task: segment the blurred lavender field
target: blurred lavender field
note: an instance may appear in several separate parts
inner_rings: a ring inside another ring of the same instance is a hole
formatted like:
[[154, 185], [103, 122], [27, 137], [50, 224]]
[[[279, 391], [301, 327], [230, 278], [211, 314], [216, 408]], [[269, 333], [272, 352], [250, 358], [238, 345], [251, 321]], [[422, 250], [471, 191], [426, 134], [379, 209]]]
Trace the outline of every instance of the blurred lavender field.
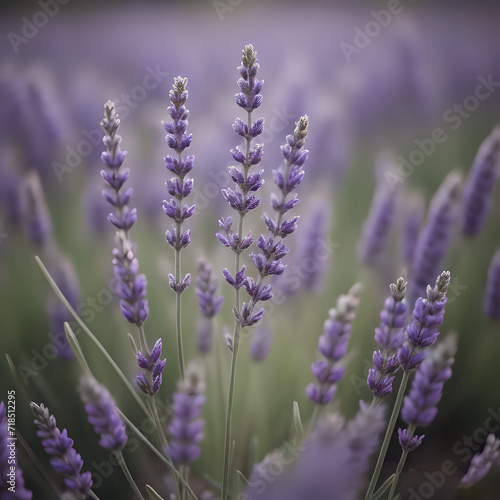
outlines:
[[[424, 292], [420, 283], [412, 285], [411, 270], [416, 238], [434, 195], [446, 177], [452, 203], [451, 247], [433, 277], [448, 268], [452, 276], [442, 334], [457, 332], [458, 346], [452, 377], [445, 385], [437, 419], [425, 430], [426, 440], [410, 457], [400, 481], [401, 500], [406, 499], [424, 483], [431, 483], [432, 494], [415, 498], [495, 499], [500, 483], [498, 468], [471, 490], [455, 490], [472, 457], [486, 442], [488, 421], [500, 429], [500, 395], [496, 387], [500, 346], [499, 310], [487, 317], [483, 309], [489, 263], [500, 245], [500, 192], [496, 183], [484, 227], [474, 236], [463, 234], [459, 213], [462, 187], [481, 144], [500, 121], [500, 10], [496, 5], [441, 2], [256, 2], [251, 0], [208, 2], [109, 3], [40, 2], [2, 11], [0, 55], [0, 240], [1, 326], [0, 401], [14, 388], [17, 400], [16, 427], [48, 470], [47, 460], [35, 434], [28, 401], [44, 402], [75, 441], [101, 499], [133, 496], [89, 425], [76, 389], [81, 371], [68, 350], [66, 358], [55, 357], [52, 342], [65, 338], [60, 326], [67, 317], [33, 259], [38, 254], [72, 296], [69, 300], [132, 382], [138, 370], [127, 339], [131, 326], [122, 318], [112, 283], [113, 230], [106, 218], [110, 210], [101, 194], [103, 103], [113, 99], [121, 119], [120, 127], [138, 220], [132, 231], [142, 271], [148, 278], [150, 344], [161, 336], [166, 364], [160, 401], [169, 406], [178, 378], [175, 331], [175, 298], [167, 283], [175, 261], [164, 235], [169, 226], [163, 214], [166, 174], [164, 157], [169, 154], [162, 121], [168, 119], [169, 91], [177, 75], [189, 78], [189, 130], [192, 134], [195, 215], [189, 221], [191, 245], [183, 251], [183, 268], [195, 278], [201, 256], [211, 261], [225, 301], [215, 323], [212, 355], [199, 353], [195, 337], [204, 326], [193, 285], [183, 295], [185, 358], [204, 361], [207, 371], [204, 439], [200, 458], [193, 463], [192, 486], [197, 493], [211, 489], [211, 477], [219, 481], [222, 472], [226, 388], [230, 357], [223, 335], [233, 326], [232, 293], [220, 271], [233, 266], [232, 257], [217, 241], [218, 219], [231, 213], [220, 191], [232, 183], [226, 168], [234, 162], [228, 150], [237, 146], [232, 124], [239, 111], [234, 102], [242, 47], [251, 42], [258, 52], [264, 99], [258, 115], [265, 117], [264, 144], [262, 210], [247, 217], [256, 237], [266, 229], [259, 214], [270, 210], [269, 199], [273, 189], [272, 171], [283, 161], [279, 148], [302, 114], [309, 114], [306, 173], [301, 189], [299, 230], [289, 238], [288, 273], [275, 280], [275, 300], [266, 303], [263, 328], [242, 337], [234, 404], [234, 466], [249, 477], [253, 464], [290, 439], [293, 400], [298, 402], [304, 422], [313, 414], [314, 405], [305, 395], [323, 323], [338, 296], [359, 281], [364, 286], [350, 341], [346, 371], [331, 407], [352, 419], [359, 407], [358, 400], [371, 398], [366, 379], [376, 345], [372, 335], [391, 285], [400, 275], [409, 280], [413, 300]], [[77, 336], [97, 378], [106, 385], [123, 411], [138, 422], [142, 416], [103, 356], [84, 335]], [[166, 494], [172, 484], [160, 462], [130, 439], [125, 451], [134, 477]], [[55, 498], [30, 458], [18, 443], [20, 465], [33, 498]], [[383, 470], [386, 476], [395, 470], [401, 449], [394, 438]], [[429, 477], [450, 459], [456, 469], [437, 487]], [[371, 200], [387, 214], [382, 229], [370, 227]], [[37, 217], [44, 211], [43, 190], [52, 227], [40, 227]], [[18, 371], [16, 381], [3, 354], [8, 353]], [[498, 161], [490, 185], [500, 171]]]

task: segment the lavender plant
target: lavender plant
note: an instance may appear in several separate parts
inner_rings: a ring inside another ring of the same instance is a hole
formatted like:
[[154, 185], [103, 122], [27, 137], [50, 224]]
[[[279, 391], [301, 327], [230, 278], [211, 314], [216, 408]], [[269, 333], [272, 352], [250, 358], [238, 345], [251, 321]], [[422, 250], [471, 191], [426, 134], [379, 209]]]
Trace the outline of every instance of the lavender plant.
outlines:
[[64, 477], [64, 482], [68, 491], [78, 500], [85, 500], [89, 495], [94, 499], [99, 499], [92, 490], [92, 481], [90, 471], [82, 472], [83, 464], [83, 460], [73, 447], [74, 441], [68, 437], [66, 429], [60, 431], [57, 426], [55, 418], [43, 404], [38, 405], [32, 401], [30, 406], [32, 412], [35, 417], [34, 423], [38, 429], [37, 433], [47, 454], [52, 457], [50, 462], [56, 472]]
[[410, 375], [422, 362], [425, 356], [425, 350], [435, 342], [439, 334], [437, 327], [442, 324], [444, 316], [444, 309], [447, 301], [446, 296], [450, 281], [450, 274], [447, 270], [439, 275], [433, 288], [428, 284], [426, 298], [419, 297], [416, 301], [412, 320], [406, 328], [406, 339], [399, 349], [397, 354], [399, 363], [403, 370], [403, 375], [379, 455], [365, 498], [370, 500], [373, 496], [389, 444], [400, 410], [403, 398]]
[[500, 163], [500, 127], [496, 127], [481, 145], [475, 158], [472, 166], [464, 189], [463, 202], [463, 206], [461, 218], [462, 230], [467, 236], [476, 236], [483, 228], [490, 210], [495, 179], [498, 175], [498, 170]]
[[176, 175], [167, 181], [166, 185], [168, 193], [173, 197], [169, 200], [163, 200], [163, 207], [165, 214], [175, 222], [172, 231], [166, 230], [166, 241], [175, 249], [175, 275], [169, 274], [169, 285], [176, 294], [176, 331], [178, 351], [178, 359], [181, 378], [184, 379], [184, 361], [181, 319], [181, 295], [190, 284], [192, 276], [188, 273], [182, 278], [181, 263], [181, 250], [190, 244], [190, 230], [183, 231], [182, 226], [184, 221], [193, 215], [196, 205], [183, 205], [182, 200], [191, 194], [194, 184], [194, 180], [185, 176], [192, 170], [194, 163], [194, 156], [189, 156], [182, 158], [183, 151], [190, 146], [192, 139], [192, 134], [186, 135], [189, 112], [185, 106], [188, 96], [187, 85], [188, 79], [179, 77], [174, 78], [173, 88], [169, 93], [171, 105], [167, 108], [172, 122], [162, 122], [167, 133], [166, 140], [169, 147], [178, 154], [176, 159], [168, 155], [165, 159], [167, 169]]
[[139, 264], [135, 254], [135, 245], [128, 234], [137, 220], [137, 210], [129, 207], [129, 201], [133, 192], [133, 188], [122, 189], [130, 174], [130, 170], [122, 167], [127, 152], [121, 150], [120, 145], [122, 138], [117, 133], [120, 121], [113, 102], [109, 101], [104, 105], [104, 118], [101, 125], [105, 133], [103, 140], [106, 150], [102, 153], [101, 158], [108, 170], [101, 170], [101, 175], [108, 184], [110, 189], [103, 190], [103, 196], [116, 210], [108, 215], [108, 220], [117, 228], [116, 237], [116, 246], [113, 252], [113, 259], [114, 273], [116, 280], [116, 291], [120, 298], [120, 306], [123, 316], [131, 323], [137, 325], [142, 334], [139, 338], [145, 349], [146, 341], [142, 326], [147, 319], [149, 314], [148, 302], [145, 298], [146, 294], [147, 281], [145, 275], [138, 273]]
[[391, 296], [386, 299], [383, 310], [380, 314], [381, 325], [375, 330], [375, 339], [379, 344], [381, 349], [374, 352], [373, 356], [373, 360], [375, 368], [369, 370], [367, 383], [374, 396], [374, 402], [379, 401], [389, 395], [392, 391], [392, 387], [395, 376], [400, 366], [397, 354], [397, 350], [400, 348], [404, 341], [404, 334], [403, 329], [405, 325], [408, 308], [408, 304], [405, 297], [407, 283], [403, 278], [399, 278], [396, 283], [390, 285]]
[[198, 298], [199, 307], [203, 317], [203, 322], [198, 326], [197, 339], [198, 349], [205, 354], [211, 350], [213, 331], [213, 318], [217, 315], [224, 301], [224, 296], [217, 296], [218, 288], [218, 284], [216, 279], [213, 275], [213, 270], [211, 265], [204, 259], [200, 259], [198, 266], [198, 274], [196, 278], [196, 291]]
[[430, 203], [425, 225], [420, 232], [415, 249], [413, 261], [411, 279], [409, 284], [408, 297], [411, 304], [419, 297], [424, 294], [427, 284], [431, 282], [438, 273], [442, 262], [446, 255], [450, 244], [452, 227], [456, 218], [462, 183], [461, 176], [456, 172], [451, 172], [444, 180]]
[[460, 485], [465, 488], [469, 488], [486, 476], [492, 465], [500, 466], [500, 440], [492, 433], [488, 435], [484, 449], [473, 457], [467, 472], [461, 480]]
[[408, 425], [407, 429], [398, 429], [399, 442], [402, 448], [402, 454], [396, 470], [389, 494], [389, 500], [393, 498], [399, 478], [405, 464], [408, 453], [416, 449], [422, 442], [424, 435], [417, 436], [414, 431], [419, 427], [426, 427], [432, 423], [438, 412], [437, 405], [441, 398], [444, 382], [451, 377], [451, 366], [454, 362], [454, 358], [457, 348], [457, 338], [453, 335], [449, 335], [433, 349], [416, 371], [410, 392], [404, 399], [401, 414], [402, 419]]
[[325, 359], [319, 359], [311, 365], [313, 373], [317, 380], [316, 384], [312, 383], [307, 386], [306, 391], [307, 396], [314, 402], [320, 405], [325, 405], [333, 399], [336, 391], [336, 384], [343, 376], [345, 368], [339, 362], [346, 353], [356, 310], [359, 304], [359, 298], [362, 288], [361, 284], [355, 283], [346, 295], [340, 295], [334, 308], [329, 311], [329, 317], [324, 324], [324, 331], [318, 342], [318, 350]]

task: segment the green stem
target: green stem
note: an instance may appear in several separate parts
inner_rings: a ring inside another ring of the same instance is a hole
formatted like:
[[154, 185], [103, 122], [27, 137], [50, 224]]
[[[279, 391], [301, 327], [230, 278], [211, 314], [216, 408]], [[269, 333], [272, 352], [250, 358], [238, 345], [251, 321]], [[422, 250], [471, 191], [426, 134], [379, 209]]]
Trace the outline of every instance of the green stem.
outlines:
[[38, 256], [35, 256], [35, 259], [45, 277], [56, 294], [61, 301], [66, 307], [80, 326], [104, 355], [115, 371], [122, 380], [129, 391], [137, 403], [148, 417], [152, 418], [150, 413], [126, 377], [103, 346], [93, 334], [69, 303], [54, 281]]
[[[388, 500], [392, 500], [399, 480], [400, 475], [403, 469], [408, 454], [408, 450], [402, 450], [402, 452], [394, 477], [389, 495]], [[409, 424], [407, 431], [409, 437], [413, 436], [415, 430], [415, 426]]]
[[[180, 377], [183, 382], [184, 379], [184, 363], [183, 344], [182, 337], [181, 314], [181, 294], [176, 292], [176, 330], [178, 354], [178, 360], [180, 373]], [[175, 253], [175, 275], [176, 283], [180, 283], [181, 279], [181, 250], [176, 248]], [[179, 222], [177, 225], [177, 236], [179, 240], [180, 234], [182, 228]]]
[[130, 472], [126, 464], [125, 460], [121, 451], [116, 451], [114, 454], [127, 480], [134, 491], [137, 497], [141, 500], [145, 500], [132, 477]]
[[184, 486], [194, 500], [198, 500], [197, 496], [196, 496], [192, 490], [182, 477], [179, 472], [175, 467], [170, 457], [163, 455], [140, 431], [117, 407], [116, 409], [118, 413], [124, 421], [132, 430], [138, 437], [159, 459], [175, 474], [176, 480], [182, 482]]
[[234, 385], [238, 350], [241, 331], [241, 325], [236, 321], [233, 342], [233, 347], [231, 367], [229, 388], [226, 421], [225, 440], [224, 463], [223, 473], [222, 492], [221, 500], [227, 500], [228, 496], [229, 468], [229, 459], [231, 444], [232, 407], [234, 390]]
[[159, 435], [161, 444], [163, 449], [166, 450], [168, 446], [168, 443], [162, 428], [160, 420], [156, 403], [155, 397], [154, 394], [151, 398], [152, 412], [157, 430], [157, 431]]
[[375, 469], [372, 476], [365, 498], [365, 500], [371, 500], [378, 480], [392, 435], [400, 410], [403, 398], [409, 378], [409, 372], [404, 371], [403, 375], [394, 406], [388, 425], [384, 439], [380, 450]]
[[91, 490], [90, 490], [88, 494], [95, 500], [100, 500], [98, 496]]

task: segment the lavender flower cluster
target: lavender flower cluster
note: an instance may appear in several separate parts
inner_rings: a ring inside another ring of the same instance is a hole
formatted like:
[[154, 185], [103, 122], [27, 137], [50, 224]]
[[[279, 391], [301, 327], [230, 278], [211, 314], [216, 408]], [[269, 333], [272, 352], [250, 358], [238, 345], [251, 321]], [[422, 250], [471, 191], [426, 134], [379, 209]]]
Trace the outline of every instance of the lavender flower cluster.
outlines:
[[[138, 218], [136, 209], [130, 207], [133, 188], [124, 188], [131, 171], [122, 167], [127, 153], [120, 148], [119, 119], [114, 103], [105, 103], [103, 122], [105, 152], [100, 156], [106, 167], [100, 174], [108, 186], [102, 194], [114, 210], [107, 218], [117, 229], [112, 264], [122, 316], [137, 327], [139, 348], [132, 334], [128, 335], [140, 374], [135, 376], [138, 392], [93, 334], [89, 334], [122, 378], [157, 437], [146, 436], [122, 411], [105, 385], [97, 381], [79, 343], [62, 313], [57, 317], [67, 334], [66, 357], [70, 345], [83, 373], [78, 388], [88, 420], [98, 437], [100, 446], [113, 455], [138, 499], [145, 498], [125, 462], [124, 450], [132, 432], [167, 466], [169, 476], [160, 495], [147, 484], [148, 498], [210, 499], [220, 492], [221, 500], [232, 498], [301, 500], [306, 498], [352, 500], [362, 494], [373, 453], [380, 450], [366, 493], [366, 500], [380, 498], [387, 489], [393, 500], [408, 454], [423, 444], [424, 435], [416, 434], [418, 428], [427, 427], [436, 419], [445, 382], [451, 378], [458, 337], [452, 334], [439, 341], [451, 284], [451, 272], [441, 270], [450, 247], [454, 225], [460, 213], [463, 233], [475, 237], [484, 225], [492, 202], [493, 182], [500, 152], [498, 128], [482, 145], [463, 190], [461, 175], [451, 171], [433, 197], [424, 222], [421, 199], [414, 214], [406, 214], [402, 245], [406, 277], [397, 279], [384, 302], [374, 337], [373, 367], [369, 369], [365, 387], [371, 391], [371, 403], [362, 399], [354, 417], [346, 422], [333, 400], [347, 367], [349, 342], [356, 333], [356, 316], [360, 310], [362, 283], [354, 284], [345, 295], [340, 295], [329, 311], [317, 343], [317, 359], [310, 365], [315, 381], [306, 386], [302, 415], [311, 414], [308, 425], [303, 425], [298, 401], [294, 403], [293, 423], [295, 431], [292, 461], [282, 450], [269, 451], [260, 462], [252, 463], [253, 469], [246, 486], [236, 488], [237, 447], [244, 446], [242, 438], [233, 434], [233, 400], [237, 389], [237, 358], [242, 329], [258, 325], [253, 331], [249, 352], [254, 361], [263, 361], [270, 354], [273, 322], [263, 322], [264, 310], [260, 303], [271, 301], [276, 280], [288, 271], [283, 259], [290, 251], [282, 241], [297, 230], [299, 215], [289, 215], [300, 204], [297, 192], [305, 177], [304, 167], [309, 154], [304, 145], [309, 132], [309, 116], [301, 115], [281, 148], [282, 164], [271, 172], [275, 186], [269, 202], [274, 216], [262, 213], [265, 230], [256, 240], [244, 226], [262, 201], [258, 193], [264, 183], [264, 144], [253, 143], [264, 133], [264, 118], [253, 121], [253, 114], [263, 103], [263, 82], [257, 78], [260, 67], [253, 45], [244, 46], [235, 102], [246, 114], [246, 120], [237, 117], [232, 128], [244, 143], [230, 151], [235, 164], [228, 168], [234, 185], [221, 189], [222, 197], [236, 214], [219, 219], [218, 241], [234, 253], [234, 272], [224, 268], [221, 273], [234, 292], [234, 333], [226, 338], [231, 358], [227, 399], [222, 396], [217, 404], [226, 410], [222, 480], [206, 475], [203, 481], [194, 461], [208, 451], [202, 447], [207, 422], [220, 421], [219, 415], [208, 417], [207, 400], [213, 406], [228, 359], [217, 359], [213, 343], [222, 340], [216, 318], [224, 305], [214, 268], [205, 259], [199, 260], [195, 291], [200, 315], [196, 335], [187, 334], [190, 344], [199, 347], [184, 368], [181, 297], [191, 284], [191, 273], [182, 274], [180, 252], [192, 242], [191, 230], [183, 226], [195, 213], [195, 204], [185, 203], [194, 190], [194, 155], [183, 155], [194, 139], [188, 132], [187, 78], [175, 77], [170, 94], [169, 121], [163, 123], [167, 145], [174, 152], [165, 158], [166, 169], [174, 175], [165, 183], [170, 198], [161, 204], [173, 227], [164, 233], [175, 254], [175, 274], [169, 273], [169, 286], [175, 293], [179, 378], [169, 411], [159, 412], [157, 402], [161, 400], [167, 358], [162, 358], [162, 337], [149, 349], [144, 325], [149, 316], [146, 275], [140, 274], [135, 243], [129, 235]], [[44, 404], [30, 403], [37, 434], [55, 472], [62, 477], [67, 498], [98, 499], [91, 476], [66, 429], [60, 431], [53, 416]], [[389, 252], [391, 230], [397, 215], [396, 194], [379, 181], [358, 249], [358, 258], [371, 266], [381, 263]], [[50, 220], [36, 177], [27, 180], [30, 208], [27, 227], [33, 244], [47, 248], [53, 237]], [[492, 465], [499, 465], [499, 440], [491, 434], [483, 451], [475, 456], [460, 485], [468, 488], [485, 476]], [[494, 320], [500, 318], [500, 258], [497, 250], [489, 267], [483, 311]], [[402, 455], [394, 474], [379, 486], [389, 444], [394, 435], [398, 418], [407, 424], [397, 429]], [[72, 304], [78, 303], [78, 285], [72, 286], [71, 272], [60, 265], [52, 286]], [[5, 405], [0, 402], [0, 445], [7, 441]], [[16, 468], [17, 493], [13, 498], [32, 498]], [[318, 239], [318, 227], [309, 228], [310, 239]], [[247, 273], [250, 260], [257, 271], [254, 278]], [[7, 457], [0, 453], [0, 470], [3, 474]], [[304, 246], [310, 254], [314, 242], [306, 241]], [[387, 396], [397, 391], [394, 403]], [[243, 300], [239, 294], [244, 288], [247, 299]], [[315, 288], [309, 280], [303, 288]]]

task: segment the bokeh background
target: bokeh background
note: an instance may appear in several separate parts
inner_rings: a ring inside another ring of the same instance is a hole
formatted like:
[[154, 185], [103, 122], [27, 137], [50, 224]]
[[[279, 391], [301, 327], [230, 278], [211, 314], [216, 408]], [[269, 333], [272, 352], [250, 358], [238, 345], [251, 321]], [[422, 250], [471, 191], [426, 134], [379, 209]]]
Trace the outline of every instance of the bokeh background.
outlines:
[[[415, 197], [422, 196], [426, 205], [447, 174], [455, 168], [466, 176], [480, 144], [499, 121], [500, 88], [493, 86], [489, 97], [461, 116], [455, 107], [474, 94], [481, 78], [500, 81], [499, 7], [485, 2], [399, 2], [399, 11], [364, 38], [359, 34], [389, 2], [292, 2], [240, 0], [213, 2], [51, 2], [50, 14], [43, 16], [42, 2], [24, 1], [2, 6], [0, 25], [0, 294], [0, 401], [12, 387], [17, 389], [17, 427], [47, 469], [46, 459], [36, 438], [27, 401], [45, 402], [73, 438], [90, 471], [107, 476], [99, 467], [108, 458], [87, 422], [75, 387], [80, 373], [77, 364], [51, 357], [47, 305], [56, 300], [33, 259], [36, 254], [50, 262], [55, 250], [40, 247], [29, 238], [30, 205], [25, 198], [25, 177], [35, 170], [41, 179], [53, 227], [54, 245], [73, 265], [79, 282], [81, 308], [91, 329], [132, 380], [136, 371], [126, 335], [130, 328], [120, 314], [117, 299], [111, 297], [113, 230], [105, 218], [109, 211], [101, 197], [100, 124], [104, 101], [117, 100], [122, 121], [121, 132], [139, 217], [131, 235], [137, 242], [141, 272], [147, 274], [150, 311], [147, 330], [150, 341], [162, 336], [167, 361], [161, 400], [168, 405], [177, 382], [174, 293], [168, 288], [168, 274], [173, 268], [173, 253], [163, 237], [169, 223], [161, 207], [168, 175], [162, 158], [168, 153], [161, 121], [167, 119], [168, 92], [176, 75], [189, 78], [190, 131], [194, 134], [196, 217], [191, 218], [192, 241], [183, 258], [184, 269], [196, 276], [196, 260], [204, 255], [215, 267], [226, 301], [216, 323], [213, 354], [203, 361], [207, 369], [206, 436], [193, 472], [199, 490], [210, 484], [206, 474], [219, 480], [222, 466], [224, 407], [229, 354], [224, 344], [224, 328], [232, 326], [231, 289], [222, 282], [221, 268], [232, 265], [232, 254], [216, 241], [217, 218], [231, 214], [220, 194], [231, 158], [228, 150], [238, 144], [231, 124], [240, 111], [234, 102], [241, 50], [246, 43], [253, 43], [260, 60], [264, 100], [259, 113], [266, 119], [263, 206], [267, 206], [272, 186], [271, 170], [280, 163], [280, 146], [302, 113], [310, 115], [307, 173], [301, 189], [300, 228], [291, 238], [290, 264], [300, 269], [303, 243], [320, 214], [326, 253], [314, 269], [318, 279], [310, 290], [302, 284], [266, 312], [266, 323], [274, 342], [268, 358], [256, 364], [249, 356], [250, 337], [243, 342], [237, 378], [235, 408], [236, 464], [247, 475], [251, 469], [254, 438], [258, 441], [256, 461], [290, 437], [293, 400], [299, 403], [304, 421], [312, 414], [313, 406], [303, 390], [312, 379], [310, 367], [329, 307], [358, 280], [365, 286], [350, 343], [348, 368], [332, 406], [352, 418], [360, 400], [371, 396], [364, 382], [374, 348], [373, 332], [390, 283], [409, 272], [399, 252], [403, 223]], [[500, 476], [496, 470], [472, 491], [455, 493], [455, 486], [469, 465], [456, 449], [467, 435], [479, 446], [487, 436], [482, 430], [490, 411], [499, 412], [500, 394], [498, 390], [500, 339], [499, 323], [485, 317], [482, 307], [488, 264], [499, 245], [500, 195], [497, 185], [487, 227], [474, 239], [463, 238], [457, 224], [452, 246], [444, 266], [452, 271], [452, 291], [442, 332], [458, 332], [459, 346], [452, 379], [446, 384], [437, 419], [426, 431], [425, 444], [410, 456], [400, 490], [419, 485], [448, 458], [458, 469], [430, 498], [497, 498]], [[437, 126], [444, 129], [447, 137], [398, 185], [397, 208], [388, 248], [373, 266], [360, 261], [356, 251], [381, 169], [374, 168], [381, 152], [407, 159]], [[101, 354], [82, 333], [79, 340], [99, 380], [107, 385], [127, 414], [138, 420], [142, 417]], [[128, 453], [134, 476], [164, 489], [164, 471], [146, 449]], [[187, 358], [199, 360], [195, 339], [199, 315], [194, 285], [184, 295], [184, 330]], [[37, 498], [52, 498], [50, 490], [23, 449], [19, 457], [27, 483]], [[96, 491], [101, 499], [132, 496], [116, 467]], [[400, 452], [394, 439], [384, 475], [393, 471]], [[2, 353], [8, 353], [26, 383], [17, 384]], [[258, 217], [248, 222], [256, 234], [266, 229]]]

